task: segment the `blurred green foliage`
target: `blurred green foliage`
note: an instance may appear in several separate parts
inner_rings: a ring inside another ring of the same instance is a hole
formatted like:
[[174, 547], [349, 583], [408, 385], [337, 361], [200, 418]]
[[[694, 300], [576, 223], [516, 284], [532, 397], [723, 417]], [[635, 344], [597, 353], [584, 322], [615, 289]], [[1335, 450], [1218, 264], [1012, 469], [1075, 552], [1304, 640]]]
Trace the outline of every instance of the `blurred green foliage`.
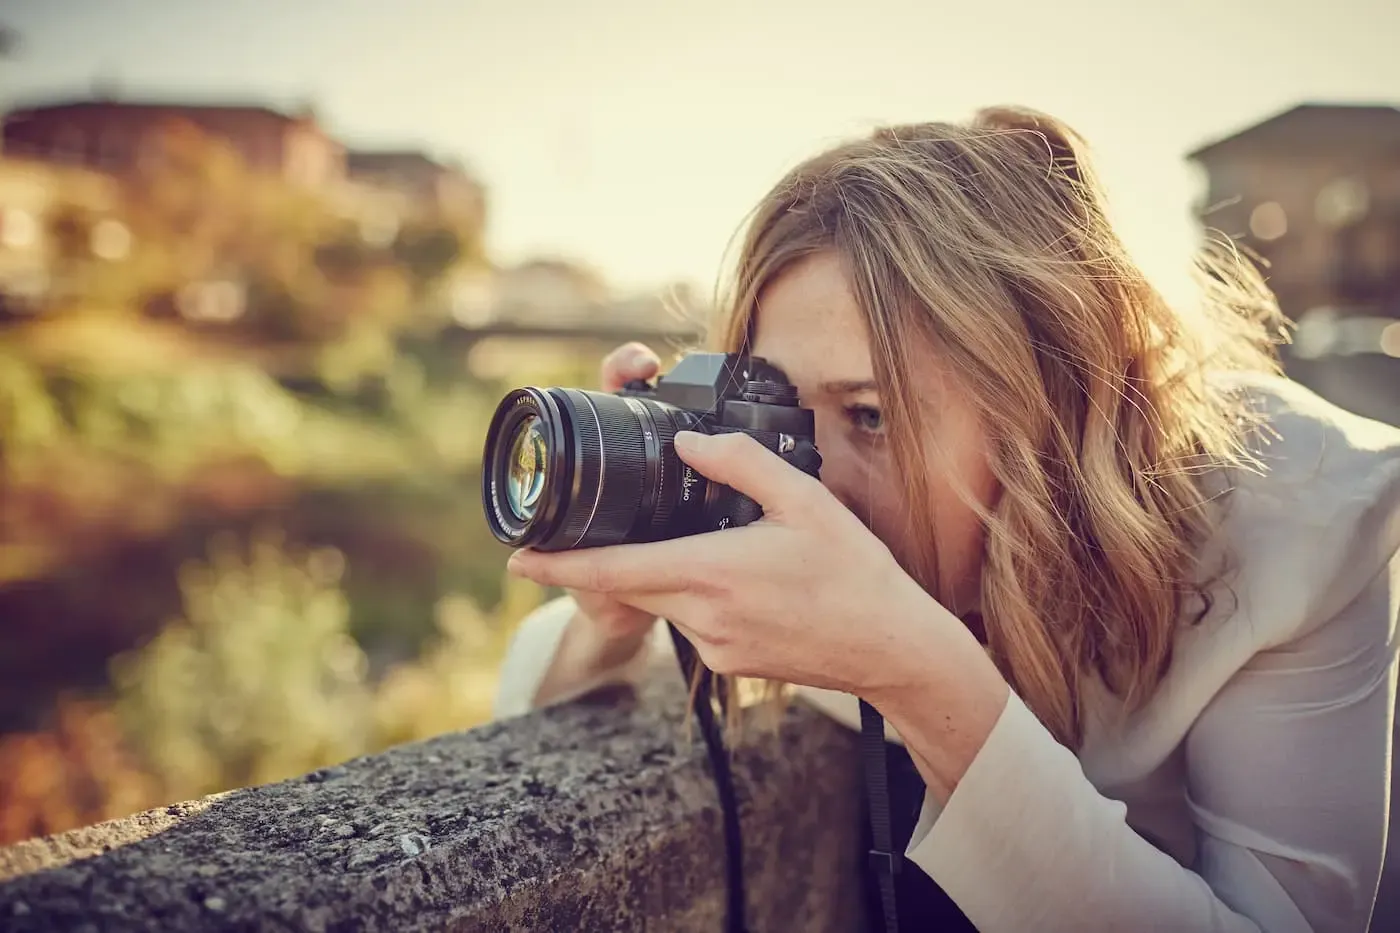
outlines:
[[464, 595], [446, 595], [435, 605], [435, 632], [418, 659], [393, 665], [380, 678], [370, 678], [366, 653], [349, 633], [349, 602], [339, 584], [346, 570], [344, 557], [336, 548], [294, 549], [280, 532], [264, 529], [245, 541], [227, 533], [214, 537], [208, 559], [191, 561], [179, 572], [184, 611], [142, 647], [117, 655], [111, 662], [112, 689], [102, 701], [61, 697], [50, 730], [0, 736], [0, 840], [11, 841], [242, 786], [282, 780], [390, 746], [470, 726], [487, 718], [497, 683], [496, 661], [505, 648], [513, 622], [541, 603], [545, 593], [529, 581], [505, 580], [505, 596], [490, 613]]
[[[426, 210], [409, 216], [387, 242], [360, 237], [345, 205], [247, 171], [226, 147], [178, 124], [108, 205], [63, 204], [48, 218], [58, 288], [41, 313], [0, 320], [0, 832], [0, 843], [228, 788], [286, 777], [398, 742], [479, 723], [488, 713], [496, 668], [512, 627], [544, 594], [503, 574], [506, 553], [489, 535], [479, 513], [479, 459], [487, 418], [509, 382], [593, 383], [599, 353], [557, 352], [547, 364], [497, 348], [493, 366], [474, 367], [471, 342], [455, 341], [440, 302], [455, 273], [484, 264], [480, 232]], [[212, 317], [188, 314], [191, 285], [241, 282], [242, 313]]]
[[119, 656], [112, 665], [118, 712], [143, 757], [168, 784], [196, 797], [234, 786], [268, 782], [353, 755], [370, 746], [372, 695], [366, 683], [367, 659], [348, 631], [348, 603], [337, 585], [344, 566], [339, 552], [326, 548], [299, 558], [286, 554], [274, 536], [260, 535], [243, 555], [234, 539], [223, 535], [212, 542], [209, 562], [193, 562], [180, 573], [185, 612], [136, 653]]

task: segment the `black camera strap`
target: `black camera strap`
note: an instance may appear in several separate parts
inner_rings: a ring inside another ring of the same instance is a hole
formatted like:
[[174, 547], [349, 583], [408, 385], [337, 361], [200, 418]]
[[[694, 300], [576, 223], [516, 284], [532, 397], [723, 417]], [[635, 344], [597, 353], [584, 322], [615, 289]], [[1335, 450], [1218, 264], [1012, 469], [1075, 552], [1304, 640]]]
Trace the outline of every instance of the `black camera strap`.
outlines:
[[861, 753], [864, 765], [872, 843], [868, 856], [878, 886], [885, 933], [898, 933], [896, 882], [902, 856], [894, 851], [887, 758], [883, 716], [862, 698], [860, 702], [861, 722]]
[[[729, 933], [748, 933], [739, 810], [729, 760], [717, 715], [727, 716], [728, 697], [713, 690], [713, 673], [706, 668], [692, 644], [672, 625], [668, 625], [685, 682], [695, 687], [695, 715], [706, 745], [722, 811], [726, 861], [727, 905], [724, 929]], [[903, 857], [897, 848], [892, 810], [893, 787], [883, 717], [866, 701], [860, 700], [861, 724], [860, 746], [868, 811], [871, 848], [867, 852], [868, 868], [877, 886], [884, 933], [899, 933], [898, 893]], [[950, 930], [974, 929], [967, 919], [930, 879], [924, 885], [929, 891], [907, 892], [922, 906], [915, 911], [924, 919], [935, 916]], [[899, 780], [916, 784], [919, 791], [923, 785], [907, 775]], [[904, 797], [910, 796], [910, 788], [901, 785]]]
[[[693, 646], [674, 626], [668, 625], [686, 685], [695, 684], [695, 715], [704, 738], [722, 810], [726, 853], [727, 913], [725, 928], [728, 933], [746, 933], [742, 843], [738, 809], [729, 762], [716, 714], [711, 674], [704, 666]], [[900, 857], [894, 848], [883, 718], [863, 699], [860, 703], [862, 721], [861, 750], [865, 772], [873, 845], [869, 853], [870, 865], [879, 887], [885, 933], [898, 933], [895, 878], [900, 869]], [[718, 699], [720, 716], [727, 714], [727, 698], [722, 691]]]
[[[668, 623], [678, 660], [687, 685], [695, 684], [695, 714], [705, 741], [722, 811], [726, 854], [727, 910], [725, 929], [729, 933], [747, 933], [741, 836], [738, 809], [728, 757], [716, 717], [715, 700], [712, 689], [712, 674], [703, 664], [693, 646], [674, 626]], [[721, 691], [718, 699], [720, 715], [728, 715], [728, 697]]]
[[861, 699], [861, 748], [868, 813], [866, 836], [868, 867], [867, 910], [872, 927], [885, 933], [897, 933], [901, 926], [907, 930], [938, 930], [944, 933], [975, 933], [976, 927], [946, 891], [925, 872], [905, 864], [904, 852], [910, 842], [926, 800], [927, 786], [905, 745], [886, 741], [884, 719], [873, 706]]

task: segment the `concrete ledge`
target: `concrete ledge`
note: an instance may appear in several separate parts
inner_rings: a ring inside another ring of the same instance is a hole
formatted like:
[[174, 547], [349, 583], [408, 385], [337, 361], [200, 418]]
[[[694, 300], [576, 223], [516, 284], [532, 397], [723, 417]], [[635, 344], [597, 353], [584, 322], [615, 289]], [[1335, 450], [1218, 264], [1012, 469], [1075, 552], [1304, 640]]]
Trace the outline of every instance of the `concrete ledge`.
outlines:
[[[0, 850], [0, 928], [8, 931], [287, 930], [548, 930], [720, 931], [725, 900], [721, 816], [702, 741], [685, 742], [679, 679], [661, 679], [639, 696], [626, 690], [386, 752], [275, 785], [240, 790]], [[858, 737], [805, 706], [796, 705], [777, 734], [754, 735], [737, 750], [733, 767], [742, 813], [751, 930], [849, 931], [860, 927]]]

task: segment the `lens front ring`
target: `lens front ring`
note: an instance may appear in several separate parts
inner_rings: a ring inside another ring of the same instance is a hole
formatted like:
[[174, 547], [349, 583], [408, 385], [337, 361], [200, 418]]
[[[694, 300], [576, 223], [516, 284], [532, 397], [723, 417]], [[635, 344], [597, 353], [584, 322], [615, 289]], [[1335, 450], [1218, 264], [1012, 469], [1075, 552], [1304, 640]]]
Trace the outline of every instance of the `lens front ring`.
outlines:
[[[573, 445], [568, 437], [570, 422], [562, 408], [549, 393], [532, 387], [513, 390], [499, 404], [487, 432], [482, 463], [482, 493], [489, 528], [497, 540], [519, 547], [528, 546], [549, 537], [562, 520], [576, 486], [572, 458]], [[512, 442], [523, 424], [531, 419], [537, 419], [544, 442], [543, 475], [533, 514], [521, 517], [512, 509], [509, 496], [511, 459], [515, 446]]]

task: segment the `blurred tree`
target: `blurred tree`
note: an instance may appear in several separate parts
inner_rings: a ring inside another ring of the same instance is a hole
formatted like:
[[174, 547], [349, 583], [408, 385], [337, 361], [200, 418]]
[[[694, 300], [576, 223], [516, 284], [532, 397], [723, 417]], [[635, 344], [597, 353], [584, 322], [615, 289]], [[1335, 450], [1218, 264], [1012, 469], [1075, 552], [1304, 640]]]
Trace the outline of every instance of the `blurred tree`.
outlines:
[[393, 245], [394, 254], [412, 273], [420, 290], [428, 287], [447, 271], [463, 254], [462, 236], [449, 225], [437, 223], [420, 223], [406, 226], [401, 230]]
[[110, 819], [159, 805], [163, 798], [160, 782], [144, 771], [127, 746], [123, 730], [112, 708], [102, 702], [65, 697], [58, 703], [50, 730], [0, 736], [0, 845]]
[[[62, 690], [101, 688], [111, 654], [112, 707], [75, 703], [49, 719], [50, 731], [0, 738], [0, 833], [53, 831], [145, 806], [294, 774], [405, 739], [472, 725], [484, 717], [505, 635], [541, 594], [501, 574], [505, 554], [479, 520], [479, 440], [504, 384], [474, 373], [469, 358], [439, 338], [456, 273], [483, 260], [480, 230], [425, 214], [374, 237], [352, 215], [359, 208], [248, 169], [237, 151], [186, 123], [170, 123], [148, 147], [112, 206], [72, 200], [51, 221], [71, 299], [61, 313], [36, 316], [0, 332], [0, 614], [7, 651], [0, 653], [0, 723], [31, 729]], [[331, 550], [298, 550], [271, 536], [235, 546], [261, 520], [275, 521], [293, 540], [333, 546]], [[235, 305], [194, 301], [202, 285], [243, 300]], [[578, 385], [583, 377], [550, 375], [545, 381]], [[509, 377], [523, 378], [517, 351]]]
[[199, 319], [192, 311], [193, 288], [228, 282], [245, 296], [228, 316], [216, 315], [212, 322], [220, 331], [271, 341], [319, 339], [325, 336], [325, 318], [316, 314], [325, 297], [325, 284], [314, 260], [322, 237], [332, 228], [333, 218], [315, 196], [276, 178], [250, 171], [233, 146], [181, 121], [170, 121], [145, 143], [135, 172], [125, 188], [124, 208], [146, 275], [145, 305], [159, 314], [177, 313]]
[[543, 589], [514, 577], [502, 580], [504, 600], [490, 613], [462, 594], [443, 597], [436, 606], [437, 637], [422, 658], [392, 666], [375, 687], [367, 682], [365, 660], [344, 633], [344, 602], [337, 585], [345, 564], [333, 549], [296, 553], [265, 532], [244, 552], [225, 538], [212, 545], [210, 560], [192, 565], [184, 578], [186, 613], [154, 640], [114, 662], [114, 699], [61, 697], [46, 730], [0, 735], [0, 845], [242, 786], [281, 779], [390, 746], [476, 725], [489, 719], [500, 657], [517, 621], [544, 599]]
[[[62, 430], [62, 415], [55, 399], [48, 389], [42, 369], [18, 353], [0, 348], [0, 477], [33, 462], [33, 455], [49, 446]], [[0, 567], [0, 580], [4, 579], [3, 567]]]
[[372, 737], [367, 728], [372, 697], [364, 682], [366, 659], [347, 631], [348, 607], [339, 587], [344, 557], [330, 549], [299, 556], [288, 551], [277, 536], [264, 533], [255, 537], [245, 555], [227, 536], [214, 540], [208, 562], [194, 562], [181, 573], [186, 613], [137, 653], [116, 659], [113, 668], [120, 715], [137, 748], [178, 798], [195, 797], [231, 787], [279, 780], [346, 759], [368, 748]]
[[356, 281], [365, 272], [372, 267], [380, 264], [386, 259], [384, 251], [369, 245], [353, 226], [348, 225], [315, 247], [315, 259], [318, 267], [329, 277], [348, 282]]
[[376, 699], [376, 744], [381, 747], [417, 740], [489, 720], [492, 701], [498, 685], [498, 665], [516, 623], [544, 601], [544, 590], [534, 583], [509, 576], [503, 582], [503, 598], [493, 612], [484, 612], [473, 599], [449, 594], [439, 601], [435, 614], [437, 637], [419, 661], [391, 668], [379, 686]]

